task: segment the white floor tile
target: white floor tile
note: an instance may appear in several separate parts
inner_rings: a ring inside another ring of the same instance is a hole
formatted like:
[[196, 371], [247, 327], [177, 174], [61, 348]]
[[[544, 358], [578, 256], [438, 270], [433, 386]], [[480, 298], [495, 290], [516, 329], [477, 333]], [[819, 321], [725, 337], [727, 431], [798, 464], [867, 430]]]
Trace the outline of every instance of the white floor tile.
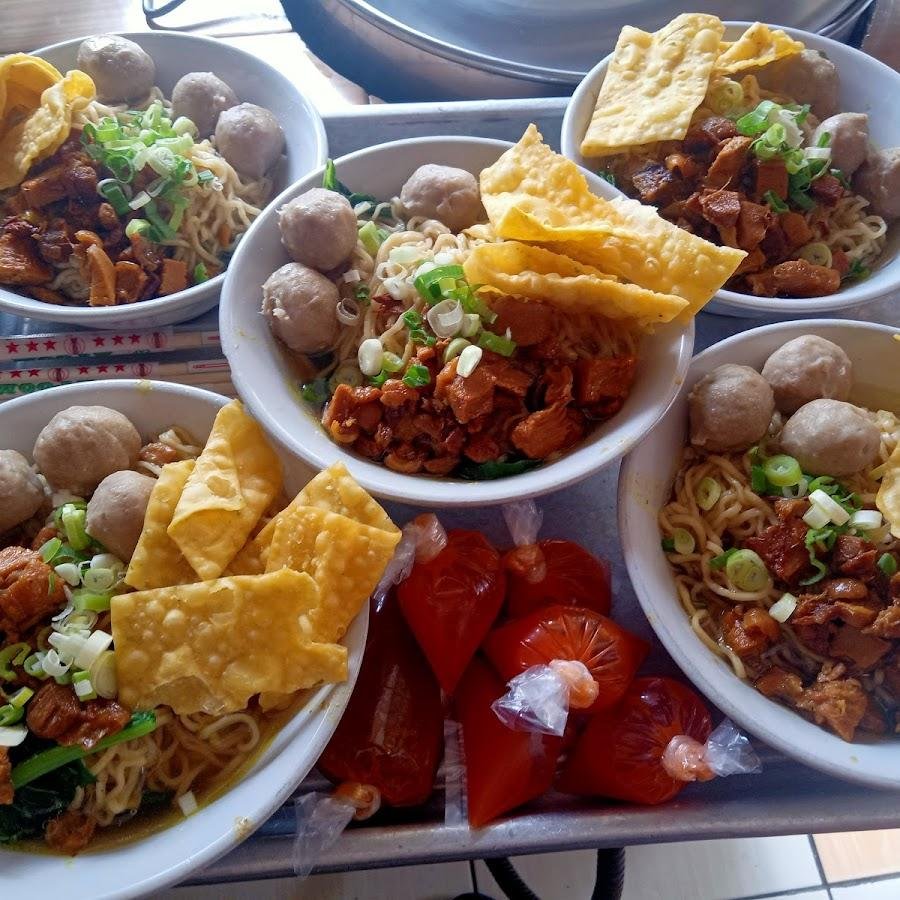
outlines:
[[878, 881], [872, 881], [851, 886], [831, 886], [832, 900], [897, 900], [900, 896], [900, 878], [892, 878]]
[[[516, 857], [511, 859], [519, 875], [533, 892], [543, 900], [586, 900], [591, 897], [596, 875], [596, 853], [592, 851], [568, 851], [562, 852]], [[483, 862], [479, 860], [476, 864], [477, 883], [480, 891], [497, 900], [505, 900], [505, 895], [500, 891]]]
[[713, 841], [702, 841], [634, 847], [626, 850], [626, 870], [624, 900], [644, 900], [648, 898], [665, 897], [669, 900], [720, 900], [804, 888], [816, 888], [822, 883], [806, 835]]
[[254, 882], [243, 882], [221, 885], [176, 888], [158, 895], [153, 900], [387, 900], [447, 900], [472, 889], [468, 865], [461, 862], [443, 864], [376, 870], [330, 875], [313, 876], [303, 881], [291, 878]]

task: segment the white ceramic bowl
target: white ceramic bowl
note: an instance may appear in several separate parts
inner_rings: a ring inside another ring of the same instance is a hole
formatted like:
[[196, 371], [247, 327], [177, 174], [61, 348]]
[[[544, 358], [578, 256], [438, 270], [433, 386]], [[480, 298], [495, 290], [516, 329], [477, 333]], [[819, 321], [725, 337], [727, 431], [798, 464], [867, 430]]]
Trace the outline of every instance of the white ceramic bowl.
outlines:
[[747, 364], [759, 370], [770, 353], [798, 335], [810, 333], [825, 337], [842, 347], [853, 361], [855, 387], [850, 399], [860, 404], [887, 408], [900, 414], [900, 395], [895, 377], [900, 353], [891, 328], [870, 323], [817, 319], [764, 326], [730, 337], [696, 356], [677, 400], [652, 432], [623, 463], [618, 486], [619, 529], [627, 568], [642, 609], [660, 640], [682, 670], [708, 698], [742, 728], [786, 754], [837, 777], [881, 787], [900, 788], [900, 744], [890, 738], [849, 743], [763, 695], [735, 675], [729, 663], [709, 651], [693, 631], [677, 597], [672, 571], [661, 547], [657, 513], [668, 500], [679, 457], [687, 435], [687, 394], [698, 379], [723, 363]]
[[[321, 183], [321, 169], [286, 190], [253, 225], [238, 248], [227, 274], [220, 310], [220, 336], [237, 389], [255, 417], [282, 443], [319, 468], [342, 459], [360, 483], [377, 495], [404, 502], [432, 506], [478, 506], [546, 493], [573, 483], [624, 455], [647, 431], [672, 402], [688, 364], [693, 344], [693, 327], [674, 324], [661, 328], [643, 343], [636, 383], [622, 410], [561, 459], [530, 472], [494, 481], [476, 482], [398, 473], [349, 452], [330, 440], [311, 410], [299, 399], [296, 381], [261, 312], [262, 284], [274, 270], [290, 260], [278, 237], [277, 210], [288, 200]], [[387, 198], [397, 195], [404, 182], [417, 167], [428, 162], [462, 167], [476, 175], [512, 145], [504, 142], [466, 137], [434, 137], [393, 142], [362, 150], [337, 160], [338, 177], [351, 188]], [[591, 188], [598, 194], [612, 196], [619, 193], [603, 180], [587, 172]]]
[[[884, 148], [900, 146], [900, 73], [859, 50], [816, 34], [785, 28], [786, 32], [810, 48], [824, 52], [837, 68], [840, 80], [840, 110], [868, 113], [871, 139], [876, 146]], [[889, 228], [887, 244], [880, 260], [868, 278], [841, 288], [837, 294], [816, 298], [764, 298], [721, 289], [707, 307], [707, 311], [739, 317], [760, 317], [808, 315], [813, 316], [854, 308], [892, 293], [900, 288], [900, 228], [896, 223]], [[597, 97], [612, 55], [603, 59], [587, 74], [574, 93], [567, 107], [562, 124], [561, 145], [563, 155], [590, 169], [597, 161], [582, 157], [579, 148], [591, 118]], [[726, 38], [734, 41], [750, 23], [726, 22]]]
[[[275, 114], [285, 134], [286, 152], [275, 174], [274, 197], [286, 186], [323, 164], [327, 157], [327, 141], [321, 117], [309, 99], [285, 76], [255, 55], [214, 39], [169, 32], [123, 34], [144, 48], [156, 64], [156, 83], [168, 97], [180, 77], [191, 71], [212, 71], [231, 86], [241, 101], [252, 102], [269, 109]], [[224, 276], [220, 274], [203, 283], [171, 295], [133, 304], [104, 307], [73, 307], [48, 304], [0, 286], [0, 311], [29, 318], [74, 324], [94, 328], [153, 327], [190, 320], [213, 307], [219, 298]], [[76, 54], [82, 38], [38, 49], [35, 54], [46, 59], [63, 72], [76, 67]]]
[[[359, 670], [367, 633], [367, 614], [359, 614], [343, 640], [349, 650], [349, 679], [345, 684], [324, 686], [310, 692], [307, 702], [276, 735], [246, 775], [227, 792], [192, 815], [163, 830], [128, 843], [70, 857], [23, 852], [0, 846], [0, 870], [4, 897], [42, 895], [49, 885], [65, 885], [65, 894], [72, 900], [97, 900], [143, 896], [180, 881], [233, 848], [262, 824], [288, 797], [313, 766], [336, 727], [348, 701]], [[37, 434], [55, 413], [72, 405], [97, 404], [113, 407], [128, 416], [145, 439], [171, 424], [181, 424], [199, 439], [205, 439], [219, 408], [229, 400], [209, 391], [169, 383], [126, 380], [62, 386], [0, 405], [0, 446], [19, 450], [29, 458]], [[298, 490], [314, 473], [300, 461], [278, 448], [284, 466], [287, 489]]]

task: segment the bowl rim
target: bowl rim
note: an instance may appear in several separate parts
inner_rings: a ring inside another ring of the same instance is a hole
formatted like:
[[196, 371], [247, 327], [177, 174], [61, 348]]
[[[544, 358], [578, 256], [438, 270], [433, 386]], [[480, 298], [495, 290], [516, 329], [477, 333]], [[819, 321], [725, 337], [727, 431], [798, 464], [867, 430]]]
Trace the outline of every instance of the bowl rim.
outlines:
[[[0, 284], [0, 311], [17, 316], [87, 326], [110, 327], [141, 319], [206, 302], [209, 309], [219, 300], [227, 269], [198, 285], [193, 285], [177, 293], [132, 304], [102, 307], [56, 306], [17, 293]], [[190, 54], [190, 45], [202, 45], [211, 51], [252, 61], [254, 65], [266, 71], [268, 76], [279, 84], [278, 92], [295, 96], [304, 108], [314, 135], [316, 167], [323, 166], [328, 157], [328, 142], [323, 120], [317, 108], [303, 91], [270, 63], [243, 48], [205, 36], [167, 31], [114, 31], [109, 33], [138, 42], [143, 39], [183, 42], [185, 56]], [[93, 34], [42, 46], [32, 51], [30, 55], [38, 56], [75, 47]], [[275, 199], [270, 197], [263, 210]]]
[[[541, 495], [571, 486], [619, 459], [642, 438], [636, 431], [627, 439], [610, 439], [595, 448], [595, 455], [584, 454], [573, 464], [574, 454], [588, 448], [577, 445], [574, 451], [543, 467], [517, 475], [493, 480], [477, 481], [410, 475], [396, 472], [346, 451], [333, 443], [333, 452], [347, 462], [360, 484], [377, 496], [398, 502], [438, 508], [492, 505]], [[330, 460], [320, 456], [278, 418], [270, 414], [261, 388], [248, 373], [250, 367], [241, 365], [239, 345], [240, 328], [235, 319], [235, 311], [242, 300], [233, 286], [244, 256], [252, 253], [257, 233], [282, 204], [321, 180], [325, 167], [320, 167], [284, 190], [252, 225], [240, 243], [227, 273], [219, 311], [219, 324], [222, 348], [231, 366], [233, 383], [252, 413], [275, 438], [316, 468], [328, 465]], [[489, 138], [453, 135], [440, 135], [395, 140], [360, 149], [335, 160], [336, 167], [371, 156], [388, 153], [400, 147], [456, 144], [496, 148], [500, 153], [514, 145], [510, 142]], [[670, 396], [661, 404], [648, 428], [659, 419], [675, 400], [678, 386], [687, 372], [693, 347], [695, 327], [693, 320], [679, 329], [677, 362], [673, 372]], [[595, 174], [587, 172], [589, 184], [599, 180]], [[663, 328], [678, 328], [677, 323], [670, 323]]]
[[[814, 316], [856, 308], [887, 296], [900, 287], [900, 265], [891, 284], [879, 287], [866, 280], [841, 289], [835, 294], [817, 298], [759, 297], [721, 288], [710, 302], [720, 307], [726, 307], [761, 316], [809, 315]], [[581, 138], [575, 138], [576, 123], [576, 108], [585, 106], [597, 83], [605, 73], [614, 54], [611, 52], [597, 62], [579, 83], [568, 102], [563, 117], [560, 142], [562, 154], [577, 163], [580, 154], [577, 148]], [[780, 28], [812, 49], [848, 54], [860, 64], [880, 73], [879, 77], [889, 86], [890, 81], [900, 93], [900, 73], [873, 57], [856, 48], [825, 36], [785, 26], [771, 26]], [[755, 23], [722, 19], [724, 27], [746, 28]], [[889, 223], [889, 227], [900, 228], [900, 221]], [[899, 249], [894, 258], [900, 256]]]
[[[798, 713], [760, 695], [767, 703], [759, 709], [789, 713], [799, 732], [786, 737], [771, 724], [768, 711], [754, 719], [745, 710], [739, 695], [743, 689], [756, 690], [729, 671], [713, 676], [712, 668], [718, 660], [692, 632], [679, 637], [656, 612], [664, 604], [677, 603], [674, 588], [660, 591], [657, 583], [645, 575], [644, 560], [638, 550], [640, 543], [638, 517], [633, 514], [643, 505], [630, 488], [642, 471], [638, 467], [638, 450], [623, 459], [617, 485], [617, 524], [626, 570], [641, 608], [656, 636], [686, 678], [712, 703], [728, 717], [762, 741], [793, 759], [846, 781], [895, 790], [900, 788], [900, 775], [849, 767], [820, 748], [822, 734], [832, 737], [824, 728], [805, 719]], [[819, 317], [819, 318], [778, 322], [747, 329], [713, 344], [694, 357], [679, 396], [689, 391], [692, 376], [702, 364], [723, 351], [750, 340], [783, 332], [827, 331], [854, 330], [891, 337], [898, 330], [892, 326], [863, 321]], [[676, 411], [671, 407], [647, 436], [646, 447], [651, 445], [657, 431]], [[666, 477], [670, 490], [677, 456], [672, 456], [673, 471]], [[858, 742], [845, 742], [850, 757]], [[792, 739], [798, 736], [804, 739], [802, 746]], [[685, 623], [688, 617], [678, 609]]]
[[[303, 705], [284, 723], [254, 761], [251, 768], [187, 820], [178, 819], [153, 832], [122, 843], [116, 842], [73, 857], [0, 846], [0, 867], [9, 866], [10, 886], [15, 886], [16, 875], [10, 864], [23, 861], [53, 871], [53, 866], [75, 889], [72, 897], [108, 900], [145, 896], [181, 881], [241, 844], [285, 802], [310, 771], [333, 733], [348, 702], [359, 673], [368, 630], [368, 603], [352, 622], [341, 642], [350, 650], [347, 682], [314, 687]], [[177, 396], [207, 407], [222, 407], [231, 399], [201, 387], [147, 379], [122, 379], [67, 384], [14, 399], [0, 405], [0, 424], [9, 412], [72, 396], [72, 404], [83, 402], [116, 406], [115, 397], [142, 391]], [[95, 866], [114, 867], [121, 872], [114, 886], [88, 890], [86, 880]], [[154, 848], [158, 863], [148, 862], [136, 877], [132, 867], [150, 852], [147, 843], [160, 838], [166, 846]], [[278, 738], [291, 727], [301, 730], [281, 743]], [[287, 447], [279, 447], [279, 456], [295, 456]], [[186, 838], [182, 828], [205, 837]], [[259, 764], [275, 746], [277, 750]]]

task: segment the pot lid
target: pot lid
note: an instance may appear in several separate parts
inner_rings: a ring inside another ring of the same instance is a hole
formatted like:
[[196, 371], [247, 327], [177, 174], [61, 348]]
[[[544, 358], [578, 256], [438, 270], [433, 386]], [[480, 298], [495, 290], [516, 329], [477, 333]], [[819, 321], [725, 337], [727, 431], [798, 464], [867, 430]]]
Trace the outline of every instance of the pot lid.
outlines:
[[[627, 24], [649, 31], [656, 30], [683, 10], [668, 0], [613, 0], [603, 3], [593, 0], [443, 0], [437, 3], [405, 0], [340, 0], [343, 4], [385, 31], [421, 49], [474, 67], [522, 78], [563, 83], [575, 83], [614, 47], [621, 27]], [[851, 7], [865, 7], [869, 3], [849, 0], [798, 0], [780, 5], [778, 24], [814, 32], [822, 29]], [[728, 3], [699, 1], [691, 4], [696, 11], [713, 13], [732, 21], [771, 20], [772, 4], [756, 0], [732, 0]]]

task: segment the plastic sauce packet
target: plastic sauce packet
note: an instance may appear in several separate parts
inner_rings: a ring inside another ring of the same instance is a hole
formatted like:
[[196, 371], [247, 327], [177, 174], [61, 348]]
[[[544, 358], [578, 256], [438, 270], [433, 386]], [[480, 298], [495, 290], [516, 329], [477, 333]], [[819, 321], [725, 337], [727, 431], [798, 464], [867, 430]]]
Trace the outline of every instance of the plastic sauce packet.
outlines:
[[533, 666], [509, 681], [507, 693], [495, 700], [491, 707], [500, 720], [508, 727], [515, 730], [563, 736], [570, 708], [588, 708], [597, 697], [599, 688], [586, 666], [579, 661], [553, 660], [550, 664]]
[[302, 795], [294, 803], [296, 833], [293, 845], [293, 866], [295, 875], [300, 878], [306, 878], [327, 849], [334, 845], [352, 819], [363, 820], [377, 812], [381, 804], [379, 791], [370, 785], [346, 782], [338, 786], [332, 794], [314, 792]]
[[428, 562], [440, 553], [447, 544], [446, 532], [435, 514], [422, 514], [405, 525], [394, 553], [373, 593], [376, 603], [380, 603], [394, 585], [398, 584], [407, 578], [416, 562]]
[[740, 733], [730, 720], [724, 719], [710, 735], [706, 743], [702, 744], [687, 735], [676, 735], [667, 745], [662, 758], [662, 765], [668, 775], [677, 781], [707, 781], [717, 777], [739, 774], [756, 774], [762, 771], [762, 765], [747, 737]]

